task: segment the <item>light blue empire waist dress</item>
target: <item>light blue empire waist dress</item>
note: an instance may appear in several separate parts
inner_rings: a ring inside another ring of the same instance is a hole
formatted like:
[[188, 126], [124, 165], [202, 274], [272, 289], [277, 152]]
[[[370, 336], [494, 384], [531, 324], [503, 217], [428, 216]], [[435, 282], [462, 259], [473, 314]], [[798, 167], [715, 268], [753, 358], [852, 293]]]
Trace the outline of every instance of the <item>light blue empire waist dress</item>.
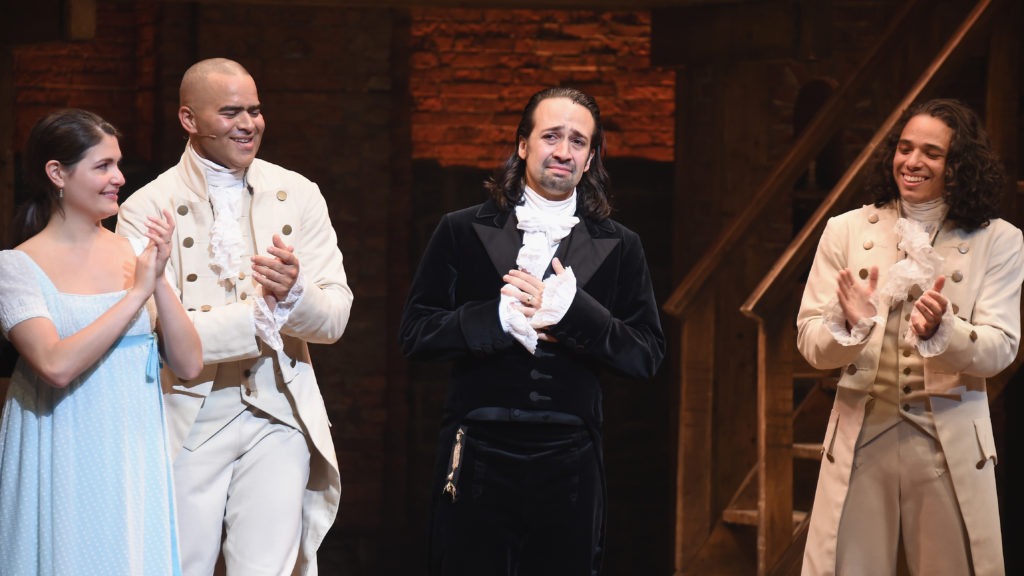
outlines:
[[[142, 308], [124, 334], [102, 358], [67, 387], [59, 390], [39, 380], [22, 358], [15, 367], [0, 422], [0, 576], [159, 576], [180, 574], [170, 461], [165, 429], [156, 344], [146, 307]], [[5, 335], [15, 324], [33, 317], [50, 317], [62, 339], [84, 328], [126, 295], [125, 291], [91, 295], [61, 294], [32, 259], [20, 251], [1, 251], [0, 256], [0, 321]]]

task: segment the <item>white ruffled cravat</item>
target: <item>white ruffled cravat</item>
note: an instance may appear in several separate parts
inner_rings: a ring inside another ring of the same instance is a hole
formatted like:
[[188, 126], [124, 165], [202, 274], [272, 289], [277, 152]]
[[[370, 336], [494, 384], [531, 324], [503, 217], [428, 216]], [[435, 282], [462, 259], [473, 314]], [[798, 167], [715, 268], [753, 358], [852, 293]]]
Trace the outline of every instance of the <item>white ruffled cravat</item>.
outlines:
[[[864, 318], [847, 332], [845, 317], [836, 297], [826, 306], [825, 319], [830, 331], [839, 343], [846, 345], [862, 343], [875, 324], [883, 322], [882, 311], [887, 311], [895, 303], [906, 301], [915, 285], [922, 291], [931, 290], [945, 260], [934, 250], [933, 242], [945, 220], [949, 207], [941, 197], [933, 200], [915, 204], [898, 201], [897, 205], [900, 215], [893, 228], [898, 240], [897, 248], [905, 252], [906, 256], [891, 266], [885, 275], [886, 281], [870, 298], [877, 311], [873, 318]], [[951, 312], [948, 308], [935, 334], [928, 341], [922, 341], [908, 324], [904, 339], [908, 344], [917, 347], [923, 356], [930, 357], [944, 351], [948, 344], [947, 326]]]
[[[518, 254], [516, 263], [520, 269], [538, 278], [546, 271], [562, 239], [568, 235], [579, 220], [574, 214], [576, 209], [576, 192], [565, 200], [555, 201], [547, 200], [526, 185], [523, 204], [516, 207], [517, 227], [523, 231], [523, 244]], [[516, 306], [520, 300], [502, 293], [499, 307], [499, 316], [505, 329], [531, 353], [535, 352], [538, 339], [537, 329], [556, 323], [563, 317], [575, 295], [576, 281], [571, 269], [567, 268], [563, 274], [549, 277], [545, 282], [545, 289], [541, 300], [542, 306], [529, 320]]]
[[208, 187], [208, 193], [213, 210], [214, 222], [210, 230], [211, 266], [221, 281], [238, 278], [245, 247], [239, 221], [242, 215], [243, 203], [243, 194], [245, 193], [244, 170], [232, 170], [220, 166], [199, 156], [189, 147], [199, 164], [203, 167]]

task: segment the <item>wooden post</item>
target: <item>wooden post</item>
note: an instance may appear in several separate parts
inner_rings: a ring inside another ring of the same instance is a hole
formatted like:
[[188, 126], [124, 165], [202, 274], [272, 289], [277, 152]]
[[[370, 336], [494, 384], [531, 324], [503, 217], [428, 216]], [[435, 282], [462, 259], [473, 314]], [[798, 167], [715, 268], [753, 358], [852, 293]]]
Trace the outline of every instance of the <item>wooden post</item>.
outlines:
[[68, 40], [90, 40], [94, 38], [96, 34], [96, 0], [65, 0], [66, 32]]
[[1020, 227], [1017, 182], [1020, 178], [1020, 169], [1017, 164], [1019, 146], [1018, 137], [1018, 109], [1020, 93], [1020, 37], [1022, 8], [1019, 1], [1004, 1], [995, 11], [989, 43], [985, 117], [986, 129], [1006, 169], [1008, 181], [1005, 190], [1003, 206], [1003, 216]]
[[782, 306], [772, 307], [767, 317], [759, 320], [758, 341], [758, 510], [759, 514], [758, 533], [758, 576], [766, 575], [792, 541], [794, 527], [793, 512], [793, 463], [792, 456], [793, 434], [793, 356], [795, 345], [795, 296], [789, 296]]
[[682, 574], [710, 533], [713, 522], [711, 510], [712, 502], [712, 443], [715, 342], [715, 299], [710, 290], [704, 290], [693, 307], [690, 315], [684, 318], [680, 341], [680, 381], [676, 487], [675, 574]]

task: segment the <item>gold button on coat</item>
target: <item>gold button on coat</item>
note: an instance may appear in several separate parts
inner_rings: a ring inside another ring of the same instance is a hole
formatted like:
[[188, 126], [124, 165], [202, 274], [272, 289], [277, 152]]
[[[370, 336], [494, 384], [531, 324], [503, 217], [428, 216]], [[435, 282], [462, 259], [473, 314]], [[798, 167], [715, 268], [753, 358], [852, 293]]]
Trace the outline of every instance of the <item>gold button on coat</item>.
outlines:
[[977, 332], [974, 330], [972, 330], [969, 335], [970, 341], [975, 342], [978, 338]]
[[186, 248], [191, 248], [194, 244], [194, 239], [191, 237], [186, 237], [183, 241], [183, 246]]
[[197, 274], [193, 273], [186, 275], [186, 280], [189, 282], [195, 282], [197, 279]]
[[279, 190], [276, 194], [277, 199], [280, 201], [285, 201], [287, 198], [287, 192], [283, 190]]
[[954, 271], [950, 278], [955, 282], [959, 282], [963, 280], [963, 275], [959, 270], [955, 271]]
[[200, 309], [203, 312], [207, 312], [211, 310], [213, 306], [209, 305], [202, 305]]
[[285, 235], [290, 235], [292, 231], [292, 226], [285, 224], [282, 229], [282, 233]]
[[183, 216], [188, 214], [189, 210], [187, 206], [185, 205], [179, 205], [177, 209], [178, 214]]
[[969, 245], [965, 242], [966, 243], [961, 243], [957, 248], [960, 254], [967, 254], [969, 251]]
[[859, 270], [858, 274], [861, 279], [867, 279], [869, 275], [869, 271], [865, 268], [863, 268]]
[[868, 218], [869, 223], [874, 224], [878, 222], [879, 221], [879, 217], [878, 215], [873, 213]]
[[852, 364], [848, 366], [846, 370], [849, 375], [853, 375], [856, 374], [857, 370], [858, 370], [856, 366]]
[[243, 300], [243, 301], [247, 299], [247, 293], [243, 292], [240, 296], [241, 300]]
[[868, 240], [864, 242], [863, 246], [865, 250], [871, 250], [873, 247], [873, 241], [869, 240]]

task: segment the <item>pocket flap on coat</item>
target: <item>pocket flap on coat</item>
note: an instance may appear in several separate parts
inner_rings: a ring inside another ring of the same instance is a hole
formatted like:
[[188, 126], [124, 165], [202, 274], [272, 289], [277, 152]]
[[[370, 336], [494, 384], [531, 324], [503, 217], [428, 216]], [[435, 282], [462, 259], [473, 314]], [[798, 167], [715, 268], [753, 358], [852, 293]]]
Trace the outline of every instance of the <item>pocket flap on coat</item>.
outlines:
[[990, 418], [985, 417], [974, 419], [974, 426], [980, 450], [980, 458], [977, 464], [978, 469], [984, 468], [986, 461], [991, 459], [994, 465], [998, 463], [998, 460]]
[[840, 414], [838, 410], [832, 408], [829, 420], [826, 430], [822, 448], [823, 455], [826, 457], [829, 462], [833, 462], [834, 458], [832, 454], [833, 448], [835, 441]]

